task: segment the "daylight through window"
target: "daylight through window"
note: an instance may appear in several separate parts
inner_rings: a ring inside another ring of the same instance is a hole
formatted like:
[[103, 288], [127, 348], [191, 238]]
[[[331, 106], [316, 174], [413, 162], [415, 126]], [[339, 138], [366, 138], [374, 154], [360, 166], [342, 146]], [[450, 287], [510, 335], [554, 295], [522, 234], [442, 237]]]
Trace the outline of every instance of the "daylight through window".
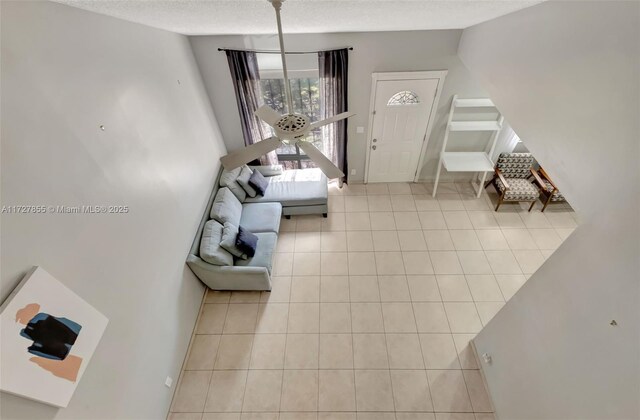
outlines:
[[[289, 73], [294, 112], [308, 117], [311, 122], [319, 121], [320, 117], [320, 102], [319, 79], [317, 65], [317, 59], [314, 54], [309, 57], [294, 56], [288, 61], [292, 68]], [[263, 102], [281, 114], [286, 113], [286, 95], [283, 75], [277, 61], [271, 61], [274, 57], [265, 57], [262, 61], [259, 56], [259, 61], [261, 77], [260, 84]], [[287, 169], [299, 169], [315, 167], [315, 164], [296, 146], [284, 145], [276, 150], [279, 162]], [[323, 151], [322, 132], [320, 128], [309, 133], [305, 140], [310, 141], [319, 149]]]

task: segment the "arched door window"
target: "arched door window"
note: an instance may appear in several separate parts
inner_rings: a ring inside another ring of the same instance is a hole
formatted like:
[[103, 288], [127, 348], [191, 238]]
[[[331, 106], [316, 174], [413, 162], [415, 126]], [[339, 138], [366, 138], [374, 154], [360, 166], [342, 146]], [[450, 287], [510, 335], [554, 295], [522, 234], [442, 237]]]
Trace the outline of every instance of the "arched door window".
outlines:
[[420, 103], [418, 96], [414, 92], [408, 91], [400, 91], [391, 96], [391, 97], [388, 101], [387, 106], [392, 106], [411, 105]]

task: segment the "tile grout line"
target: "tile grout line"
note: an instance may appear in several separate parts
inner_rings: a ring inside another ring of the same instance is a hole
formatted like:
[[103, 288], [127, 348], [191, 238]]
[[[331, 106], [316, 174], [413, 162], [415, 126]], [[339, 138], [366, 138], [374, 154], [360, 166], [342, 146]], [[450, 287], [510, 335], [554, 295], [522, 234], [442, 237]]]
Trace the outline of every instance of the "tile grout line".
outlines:
[[[320, 397], [320, 363], [321, 341], [321, 336], [322, 332], [321, 329], [322, 307], [322, 298], [321, 294], [322, 286], [322, 277], [320, 275], [318, 285], [318, 315], [318, 346], [317, 367], [316, 371], [317, 385], [317, 397], [315, 410], [317, 419], [317, 413], [319, 409]], [[322, 263], [320, 268], [322, 274]]]
[[[320, 223], [321, 221], [318, 232], [322, 237], [322, 232], [345, 232], [345, 242], [346, 240], [346, 233], [348, 232], [346, 226], [346, 204], [346, 197], [351, 196], [351, 194], [346, 194], [341, 197], [344, 199], [345, 210], [342, 215], [345, 220], [345, 224], [344, 228], [338, 225], [338, 229], [335, 229], [335, 226], [326, 226], [321, 219]], [[348, 256], [350, 252], [348, 249], [344, 252], [347, 257], [347, 280], [349, 283], [349, 308], [352, 316], [351, 286], [349, 281], [351, 274], [349, 269]], [[523, 274], [522, 266], [516, 257], [514, 251], [509, 244], [508, 244], [511, 257], [515, 260], [518, 265], [520, 273], [518, 276], [524, 276], [525, 282], [531, 274]], [[353, 252], [369, 252], [372, 254], [376, 268], [376, 281], [378, 284], [378, 290], [379, 288], [379, 277], [377, 273], [377, 264], [376, 253], [381, 252], [393, 252], [391, 251], [383, 251], [375, 250], [375, 246], [372, 251], [350, 251]], [[516, 208], [515, 214], [518, 214], [518, 216], [524, 224], [524, 228], [531, 236], [530, 230], [533, 229], [540, 229], [536, 227], [535, 228], [530, 224], [524, 223], [525, 221], [520, 217], [522, 212], [520, 208]], [[394, 196], [400, 195], [403, 196], [411, 196], [415, 207], [415, 196], [420, 194], [416, 193], [413, 189], [407, 194], [393, 194], [389, 191], [388, 195], [390, 200], [394, 198]], [[502, 298], [506, 301], [504, 291], [498, 282], [493, 268], [490, 263], [489, 266], [492, 274], [491, 275], [494, 280], [497, 284], [501, 294]], [[549, 225], [545, 227], [548, 231], [553, 230], [555, 235], [559, 238], [559, 245], [566, 239], [558, 233], [557, 229], [553, 225]], [[395, 222], [395, 217], [396, 213], [403, 213], [394, 210], [392, 205], [392, 212], [388, 212], [393, 216], [395, 229], [390, 229], [387, 231], [392, 231], [396, 233], [395, 237], [399, 240], [398, 229]], [[223, 323], [223, 331], [221, 335], [225, 335], [224, 330], [224, 325], [226, 325], [227, 321], [228, 312], [230, 308], [229, 304], [236, 303], [249, 303], [247, 302], [234, 302], [228, 301], [226, 307], [225, 315], [225, 319]], [[362, 196], [367, 197], [367, 207], [369, 218], [370, 220], [372, 212], [369, 205], [369, 201], [368, 197], [370, 196], [365, 189], [364, 194], [353, 194], [353, 196]], [[291, 274], [282, 277], [288, 277], [291, 279], [293, 276], [293, 259], [297, 253], [295, 247], [295, 235], [294, 237], [294, 250], [290, 253], [292, 257], [291, 266]], [[480, 319], [480, 323], [482, 324], [482, 320], [479, 315], [480, 315], [479, 310], [477, 304], [483, 302], [476, 299], [471, 292], [471, 298], [474, 303], [476, 313]], [[464, 200], [462, 200], [463, 207], [466, 212], [468, 217], [470, 216], [470, 212], [475, 211], [486, 211], [488, 210], [473, 209], [469, 209], [465, 204]], [[503, 234], [505, 228], [499, 223], [495, 214], [491, 213], [493, 216], [495, 221], [498, 226], [497, 227], [493, 227], [490, 229], [499, 229]], [[321, 268], [321, 272], [319, 278], [319, 294], [321, 294], [322, 280], [323, 273]], [[462, 273], [465, 277], [465, 282], [470, 292], [468, 276], [464, 271], [464, 269], [462, 269]], [[387, 335], [386, 328], [384, 324], [384, 311], [382, 311], [383, 321], [383, 329], [385, 337], [385, 344], [387, 344], [386, 335]], [[321, 242], [319, 253], [321, 259], [324, 252], [330, 252], [333, 250], [325, 251], [322, 250], [322, 238], [320, 238]], [[352, 355], [355, 359], [354, 355], [355, 351], [353, 344], [353, 337], [354, 333], [352, 327], [351, 332], [352, 340], [351, 338], [352, 346]], [[458, 253], [458, 249], [454, 247], [454, 252], [456, 252], [456, 256], [458, 263], [462, 267], [459, 254]], [[267, 305], [269, 301], [262, 302], [262, 297], [260, 297], [258, 303], [258, 312], [262, 304]], [[544, 250], [536, 243], [536, 250], [543, 256], [543, 262], [546, 257], [540, 252]], [[255, 344], [255, 340], [257, 333], [254, 328], [254, 332], [252, 335], [252, 349]], [[371, 233], [375, 232], [374, 228], [371, 224], [371, 219], [369, 222], [369, 229], [363, 231], [368, 231]], [[406, 278], [407, 277], [406, 270], [406, 265], [403, 258], [402, 260], [404, 273], [403, 277]], [[488, 250], [483, 247], [481, 249], [485, 258], [488, 262], [487, 252]], [[295, 228], [291, 233], [304, 232], [309, 230], [307, 229], [297, 231], [297, 220]], [[436, 284], [439, 294], [440, 292], [440, 285], [437, 281], [437, 275], [434, 273], [433, 275], [436, 280]], [[290, 286], [289, 293], [289, 298], [288, 305], [290, 308], [291, 302], [291, 297], [292, 289]], [[413, 305], [414, 303], [412, 294], [410, 288], [409, 290], [410, 303]], [[464, 194], [464, 192], [460, 192], [460, 190], [457, 186], [455, 187], [459, 189], [456, 193], [460, 199]], [[290, 312], [287, 312], [287, 326], [286, 330], [288, 336], [288, 323]], [[445, 309], [445, 314], [447, 317], [447, 321], [449, 325], [449, 330], [451, 330], [449, 316], [447, 315]], [[440, 208], [438, 212], [442, 213], [449, 210], [442, 210], [441, 206], [439, 205], [439, 201], [435, 200], [437, 201]], [[318, 301], [319, 309], [321, 304], [322, 297], [319, 295]], [[373, 303], [378, 303], [382, 310], [382, 299], [378, 302], [370, 302]], [[215, 364], [220, 356], [219, 353], [216, 356], [216, 361], [214, 361], [214, 371], [215, 369]], [[473, 231], [481, 230], [485, 230], [484, 228], [480, 229], [476, 229], [477, 226], [473, 226]], [[413, 311], [413, 318], [417, 325], [415, 311]], [[321, 317], [319, 311], [318, 328], [319, 328]], [[440, 302], [444, 305], [445, 301], [443, 300], [441, 295], [440, 297]], [[396, 251], [401, 255], [404, 251], [401, 249]], [[451, 230], [444, 220], [447, 227], [446, 229], [449, 233]], [[487, 199], [484, 201], [489, 201], [488, 195], [485, 194], [484, 198]], [[553, 251], [558, 247], [554, 247], [554, 249], [544, 249], [547, 251]], [[321, 370], [319, 364], [319, 359], [318, 362], [318, 371]], [[417, 206], [414, 212], [419, 213]], [[387, 351], [387, 359], [389, 362], [389, 354]], [[452, 369], [457, 370], [464, 371], [461, 365], [461, 369]], [[422, 352], [422, 344], [420, 341], [420, 347]], [[243, 394], [243, 401], [246, 396], [246, 394]], [[544, 219], [548, 219], [544, 215], [542, 215]], [[354, 386], [354, 392], [358, 392], [355, 389], [355, 383]], [[392, 395], [394, 393], [392, 384]], [[427, 253], [430, 252], [427, 246]], [[328, 227], [332, 229], [324, 230]], [[454, 335], [450, 331], [449, 335]], [[386, 196], [386, 194], [382, 194], [381, 196]], [[424, 238], [424, 229], [422, 233]], [[394, 399], [394, 408], [395, 406], [395, 397]], [[459, 362], [459, 355], [457, 355], [458, 360]], [[418, 338], [419, 336], [419, 332], [417, 332]], [[355, 371], [355, 367], [351, 370]], [[210, 384], [212, 379], [210, 376]], [[373, 195], [380, 195], [378, 194], [370, 194]], [[318, 359], [320, 355], [318, 352]], [[395, 301], [389, 301], [394, 303]], [[183, 373], [185, 370], [183, 368]], [[285, 349], [286, 351], [286, 344]], [[390, 366], [389, 371], [390, 373]], [[466, 386], [466, 379], [465, 384]], [[468, 386], [467, 391], [468, 393]], [[425, 367], [426, 370], [426, 364]], [[281, 392], [282, 395], [282, 389]], [[357, 405], [357, 399], [356, 402]]]
[[[409, 288], [409, 296], [410, 294], [412, 312], [416, 326], [417, 335], [418, 343], [420, 348], [425, 375], [429, 396], [431, 403], [431, 407], [433, 412], [435, 413], [435, 408], [433, 400], [433, 396], [429, 382], [428, 372], [428, 368], [426, 363], [424, 359], [424, 351], [422, 346], [422, 342], [420, 338], [420, 332], [417, 325], [417, 320], [413, 304], [413, 297]], [[438, 287], [437, 280], [436, 281], [436, 287]], [[441, 292], [438, 290], [439, 294]], [[450, 333], [451, 337], [453, 335]]]
[[[464, 374], [462, 371], [462, 364], [460, 363], [458, 353], [457, 355], [457, 359], [460, 367], [460, 371], [465, 385], [465, 389], [467, 393], [467, 397], [469, 398], [469, 403], [472, 408], [472, 414], [473, 412], [473, 405], [471, 401], [471, 397], [469, 392], [468, 387], [464, 378]], [[451, 322], [449, 318], [449, 314], [446, 309], [445, 301], [443, 300], [442, 304], [445, 314], [449, 328], [451, 339], [453, 342], [453, 331], [451, 327]], [[454, 251], [459, 265], [462, 271], [464, 273], [457, 251]], [[479, 320], [481, 325], [483, 324], [474, 301], [474, 307]], [[442, 292], [440, 289], [440, 285], [437, 279], [437, 274], [436, 276], [436, 283], [442, 299]], [[467, 278], [463, 276], [465, 279], [465, 284], [467, 284], [467, 288], [469, 288], [466, 279]], [[435, 413], [435, 406], [432, 399], [432, 404]], [[456, 352], [457, 354], [457, 349], [454, 341], [454, 348], [456, 348]], [[421, 347], [422, 345], [421, 339], [419, 340]], [[431, 393], [431, 387], [429, 386], [430, 395]], [[473, 333], [474, 337], [478, 333]], [[428, 379], [428, 370], [427, 372], [427, 381]], [[471, 295], [471, 296], [473, 300], [473, 295]], [[474, 415], [475, 418], [475, 412]]]
[[[352, 366], [351, 373], [353, 381], [354, 401], [353, 399], [354, 407], [354, 412], [357, 412], [357, 391], [355, 373], [355, 346], [354, 339], [353, 316], [352, 302], [351, 285], [351, 273], [350, 268], [348, 263], [347, 266], [347, 277], [349, 296], [349, 305], [351, 320], [351, 336], [352, 358]], [[347, 239], [345, 236], [345, 242]], [[347, 247], [348, 249], [348, 242]]]
[[[207, 400], [209, 399], [209, 390], [211, 386], [211, 382], [212, 382], [216, 364], [218, 359], [220, 346], [224, 332], [224, 325], [225, 327], [228, 312], [230, 303], [228, 301], [226, 304], [226, 308], [225, 312], [224, 321], [222, 324], [222, 329], [220, 332], [220, 340], [216, 351], [216, 355], [210, 377], [209, 378], [209, 382], [207, 388], [207, 394], [204, 402], [202, 415], [205, 413]], [[207, 290], [201, 310], [201, 314], [206, 303], [206, 298], [210, 290]], [[231, 293], [229, 297], [231, 297]], [[244, 392], [243, 395], [244, 397]]]
[[[251, 340], [251, 345], [249, 351], [249, 359], [246, 372], [244, 391], [243, 393], [242, 402], [240, 406], [240, 413], [244, 413], [244, 404], [246, 396], [247, 391], [247, 387], [249, 376], [252, 356], [254, 341], [255, 343], [255, 327], [257, 323], [257, 314], [256, 316], [256, 320], [254, 324], [254, 331], [253, 336]], [[225, 327], [226, 325], [226, 318], [225, 320]], [[224, 332], [224, 327], [223, 330]], [[219, 352], [218, 355], [219, 357]]]
[[[385, 352], [387, 356], [387, 363], [388, 367], [387, 371], [388, 373], [389, 383], [391, 390], [391, 394], [392, 402], [394, 409], [394, 418], [396, 410], [395, 401], [395, 396], [393, 388], [393, 382], [391, 376], [391, 366], [388, 348], [387, 331], [386, 331], [384, 311], [382, 305], [382, 297], [380, 293], [379, 276], [377, 272], [377, 260], [374, 251], [374, 261], [376, 265], [376, 283], [377, 283], [381, 301], [379, 305], [381, 313], [383, 334], [385, 344], [384, 345]], [[354, 369], [355, 367], [355, 359], [354, 361]], [[403, 266], [403, 272], [404, 270], [404, 264]]]

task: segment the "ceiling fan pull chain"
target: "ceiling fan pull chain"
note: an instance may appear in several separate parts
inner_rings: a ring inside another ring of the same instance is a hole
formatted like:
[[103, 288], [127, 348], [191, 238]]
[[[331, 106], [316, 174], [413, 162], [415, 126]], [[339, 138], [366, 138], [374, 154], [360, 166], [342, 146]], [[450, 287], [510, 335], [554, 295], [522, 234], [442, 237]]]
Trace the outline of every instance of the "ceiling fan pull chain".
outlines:
[[284, 44], [280, 12], [283, 0], [269, 0], [273, 6], [276, 12], [276, 16], [281, 57], [283, 68], [285, 91], [287, 99], [287, 106], [289, 115], [294, 113], [292, 98], [288, 76]]

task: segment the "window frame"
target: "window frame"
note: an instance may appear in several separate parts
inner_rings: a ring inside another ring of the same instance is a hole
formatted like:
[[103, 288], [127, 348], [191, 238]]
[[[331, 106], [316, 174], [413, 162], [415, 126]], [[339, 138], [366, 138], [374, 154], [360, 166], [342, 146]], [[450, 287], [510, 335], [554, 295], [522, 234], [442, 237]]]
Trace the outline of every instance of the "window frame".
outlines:
[[[278, 153], [277, 150], [275, 152], [279, 161], [296, 162], [297, 169], [302, 169], [302, 161], [314, 163], [296, 144], [295, 147], [296, 153]], [[293, 84], [294, 80], [303, 79], [317, 79], [319, 85], [319, 74], [318, 69], [311, 69], [309, 70], [300, 70], [290, 71], [288, 83]], [[285, 83], [284, 76], [282, 70], [270, 70], [261, 71], [260, 76], [260, 81], [278, 79]], [[264, 93], [262, 90], [262, 83], [261, 86], [261, 92], [264, 99]], [[318, 92], [318, 100], [320, 100], [320, 92]], [[314, 136], [314, 134], [309, 134]]]

